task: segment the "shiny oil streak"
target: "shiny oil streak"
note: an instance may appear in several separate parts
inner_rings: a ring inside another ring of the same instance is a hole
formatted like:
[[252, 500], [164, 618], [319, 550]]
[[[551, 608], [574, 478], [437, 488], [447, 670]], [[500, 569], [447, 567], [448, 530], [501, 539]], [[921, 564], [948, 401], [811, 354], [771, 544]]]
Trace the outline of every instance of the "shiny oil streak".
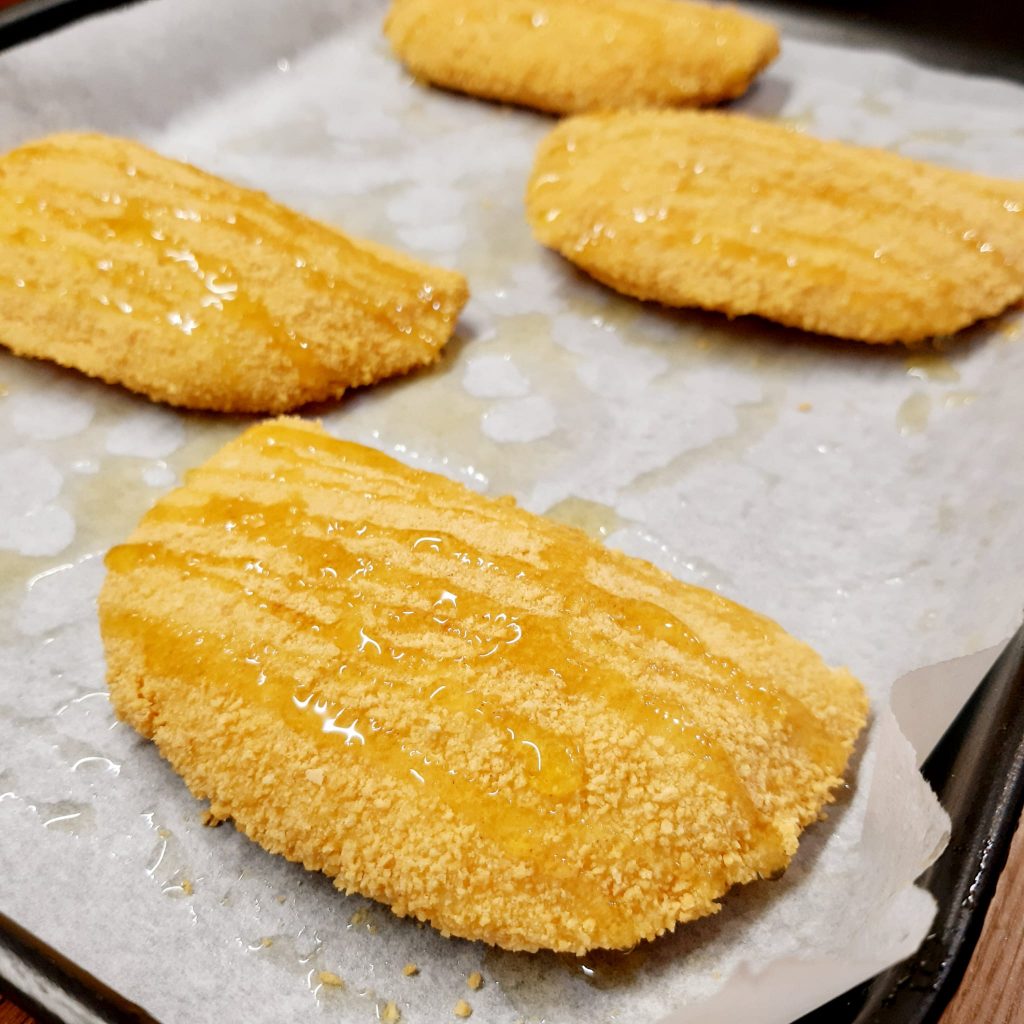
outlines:
[[[151, 674], [186, 679], [263, 707], [322, 748], [328, 765], [352, 763], [430, 791], [433, 797], [515, 856], [539, 857], [555, 875], [570, 877], [575, 868], [544, 847], [544, 821], [557, 819], [565, 829], [588, 836], [586, 739], [579, 743], [567, 722], [579, 708], [602, 711], [635, 728], [719, 792], [725, 805], [752, 830], [752, 841], [780, 844], [724, 750], [695, 725], [688, 703], [708, 698], [733, 702], [808, 748], [830, 743], [805, 707], [766, 680], [746, 677], [732, 662], [709, 653], [683, 622], [651, 602], [615, 597], [587, 577], [594, 547], [579, 534], [552, 527], [539, 556], [483, 551], [470, 540], [489, 524], [485, 508], [446, 509], [429, 523], [430, 498], [417, 474], [375, 452], [275, 422], [247, 434], [251, 455], [245, 474], [205, 468], [189, 477], [189, 499], [161, 502], [144, 521], [169, 539], [116, 547], [107, 558], [111, 572], [138, 574], [140, 589], [174, 580], [191, 596], [173, 616], [148, 616], [144, 610], [107, 618], [103, 630], [141, 645]], [[245, 638], [190, 611], [213, 600], [245, 605], [254, 627]], [[537, 701], [528, 708], [506, 699], [503, 682], [528, 680]], [[334, 515], [320, 510], [332, 495], [359, 487], [362, 500], [334, 501]], [[286, 641], [266, 642], [260, 623], [286, 624]], [[624, 646], [638, 659], [630, 673], [621, 669]], [[644, 680], [671, 680], [671, 689]]]
[[[441, 307], [417, 278], [343, 235], [272, 202], [265, 195], [239, 188], [139, 148], [131, 162], [114, 163], [90, 147], [105, 143], [79, 136], [73, 142], [30, 145], [5, 157], [3, 187], [0, 191], [0, 240], [26, 250], [26, 268], [16, 281], [0, 280], [0, 292], [9, 288], [36, 292], [36, 299], [58, 293], [78, 303], [86, 317], [120, 316], [147, 337], [162, 336], [169, 345], [180, 331], [218, 353], [229, 376], [238, 357], [237, 334], [258, 336], [283, 350], [302, 381], [315, 380], [323, 373], [315, 338], [304, 336], [297, 298], [318, 306], [337, 305], [359, 321], [381, 325], [433, 347], [430, 334], [420, 326]], [[394, 299], [383, 299], [382, 283], [392, 286]], [[370, 277], [378, 287], [366, 287]]]

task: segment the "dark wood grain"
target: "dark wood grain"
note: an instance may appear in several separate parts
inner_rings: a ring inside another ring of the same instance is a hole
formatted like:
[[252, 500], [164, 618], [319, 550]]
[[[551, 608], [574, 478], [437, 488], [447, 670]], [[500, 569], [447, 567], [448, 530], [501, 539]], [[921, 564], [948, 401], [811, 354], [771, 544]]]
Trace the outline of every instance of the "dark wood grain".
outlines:
[[1018, 827], [1005, 868], [1000, 878], [996, 894], [989, 909], [982, 935], [962, 984], [942, 1019], [942, 1024], [1024, 1024], [1024, 818]]
[[[34, 1024], [33, 1020], [16, 1006], [0, 996], [0, 1024]], [[3, 0], [0, 0], [0, 6], [3, 6]]]

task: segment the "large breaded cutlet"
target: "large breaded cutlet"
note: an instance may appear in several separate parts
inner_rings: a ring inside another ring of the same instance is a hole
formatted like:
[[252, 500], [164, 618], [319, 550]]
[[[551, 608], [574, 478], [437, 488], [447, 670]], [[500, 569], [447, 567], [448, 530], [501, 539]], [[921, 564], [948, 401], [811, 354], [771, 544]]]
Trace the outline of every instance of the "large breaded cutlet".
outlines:
[[64, 134], [28, 143], [0, 157], [0, 343], [20, 355], [47, 359], [174, 405], [227, 412], [281, 412], [435, 362], [452, 333], [468, 292], [462, 275], [423, 263], [374, 243], [356, 240], [251, 191], [162, 156], [135, 142], [93, 134]]
[[839, 783], [867, 709], [862, 686], [760, 615], [592, 541], [586, 535], [324, 433], [307, 421], [279, 420], [250, 428], [155, 505], [125, 544], [111, 550], [99, 604], [111, 697], [117, 714], [153, 741], [196, 796], [268, 850], [330, 875], [340, 889], [362, 893], [451, 934], [516, 950], [625, 948], [718, 909], [718, 900], [735, 884], [778, 873]]
[[868, 342], [912, 342], [953, 332], [1006, 309], [1024, 296], [1024, 181], [1002, 181], [911, 160], [893, 153], [814, 138], [779, 125], [734, 114], [690, 111], [648, 111], [575, 117], [562, 122], [542, 141], [527, 191], [527, 214], [535, 236], [598, 280], [627, 295], [668, 305], [718, 310], [731, 316], [753, 314], [812, 332]]

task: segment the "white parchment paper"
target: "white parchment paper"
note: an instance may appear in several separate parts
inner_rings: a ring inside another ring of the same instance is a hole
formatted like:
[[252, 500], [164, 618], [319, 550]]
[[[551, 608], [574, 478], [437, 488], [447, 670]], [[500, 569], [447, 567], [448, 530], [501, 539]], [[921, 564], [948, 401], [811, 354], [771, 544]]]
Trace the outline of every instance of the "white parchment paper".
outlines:
[[[548, 118], [417, 87], [391, 58], [379, 32], [380, 4], [309, 0], [286, 4], [152, 0], [0, 56], [0, 147], [57, 129], [95, 129], [135, 136], [167, 153], [260, 188], [313, 215], [466, 271], [474, 294], [458, 336], [437, 369], [314, 410], [332, 431], [584, 527], [612, 544], [763, 611], [863, 678], [874, 699], [874, 720], [830, 820], [810, 828], [786, 877], [730, 894], [721, 913], [629, 955], [585, 961], [505, 953], [438, 936], [261, 851], [230, 828], [202, 828], [200, 808], [154, 750], [111, 717], [94, 609], [105, 549], [125, 537], [145, 509], [247, 421], [175, 412], [72, 373], [0, 355], [0, 908], [168, 1023], [230, 1020], [374, 1021], [393, 999], [407, 1022], [438, 1024], [463, 997], [486, 1024], [667, 1021], [783, 1023], [913, 950], [927, 931], [933, 903], [912, 881], [943, 845], [946, 823], [887, 707], [889, 685], [903, 672], [986, 648], [1014, 632], [1024, 598], [1024, 336], [1016, 312], [919, 353], [845, 345], [750, 321], [645, 307], [613, 295], [533, 244], [522, 214], [524, 182]], [[792, 40], [742, 107], [809, 130], [1007, 177], [1024, 168], [1024, 88], [930, 71], [895, 57]], [[482, 990], [467, 991], [465, 975], [482, 970]]]

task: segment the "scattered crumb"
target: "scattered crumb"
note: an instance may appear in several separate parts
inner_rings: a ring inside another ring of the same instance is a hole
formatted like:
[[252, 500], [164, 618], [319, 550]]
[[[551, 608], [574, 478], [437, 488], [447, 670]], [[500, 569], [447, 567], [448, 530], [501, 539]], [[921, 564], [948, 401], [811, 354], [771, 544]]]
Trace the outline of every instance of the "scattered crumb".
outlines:
[[474, 971], [467, 977], [467, 985], [472, 990], [478, 990], [482, 986], [483, 980], [482, 974], [478, 971]]
[[419, 973], [419, 969], [417, 965], [410, 962], [403, 967], [403, 974], [407, 977], [415, 976]]
[[384, 1007], [380, 1019], [387, 1024], [395, 1024], [401, 1020], [401, 1013], [394, 1001], [388, 1001]]
[[357, 927], [364, 923], [367, 918], [367, 913], [363, 908], [353, 913], [350, 919], [350, 924]]
[[193, 895], [193, 888], [192, 884], [190, 880], [186, 878], [182, 880], [181, 887], [185, 895]]
[[305, 776], [308, 781], [316, 785], [321, 785], [324, 780], [324, 769], [316, 768], [307, 770], [306, 769]]
[[262, 937], [259, 942], [260, 947], [265, 948], [270, 948], [273, 944], [273, 940], [268, 937]]
[[460, 999], [456, 1004], [453, 1011], [455, 1016], [462, 1018], [466, 1018], [470, 1017], [473, 1011], [471, 1006], [465, 1001]]
[[321, 983], [327, 986], [339, 988], [344, 988], [344, 983], [343, 979], [333, 972], [327, 970], [318, 972], [318, 977]]
[[164, 828], [159, 828], [157, 833], [160, 838], [166, 839], [171, 837], [172, 833], [168, 829]]
[[282, 894], [275, 896], [277, 902], [283, 905], [286, 901], [286, 896]]
[[214, 814], [212, 810], [206, 809], [200, 817], [200, 823], [206, 827], [214, 828], [222, 824], [223, 819]]
[[812, 403], [806, 401], [799, 404], [797, 408], [799, 412], [804, 413], [810, 412], [813, 407]]

